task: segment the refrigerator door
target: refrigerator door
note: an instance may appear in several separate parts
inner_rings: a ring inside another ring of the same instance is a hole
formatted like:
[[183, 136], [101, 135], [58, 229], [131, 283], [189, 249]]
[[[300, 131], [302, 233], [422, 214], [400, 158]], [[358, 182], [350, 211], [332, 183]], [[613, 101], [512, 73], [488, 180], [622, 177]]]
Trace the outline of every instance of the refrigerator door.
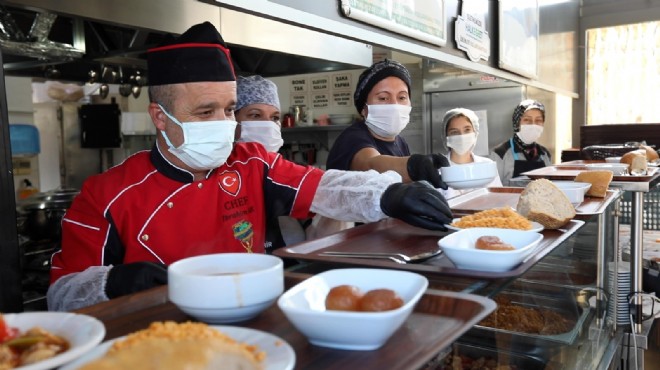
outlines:
[[480, 128], [474, 153], [483, 156], [488, 156], [489, 150], [512, 136], [512, 116], [514, 108], [524, 99], [524, 87], [520, 86], [507, 87], [428, 93], [431, 121], [429, 126], [431, 142], [431, 152], [447, 153], [447, 148], [441, 134], [443, 117], [448, 110], [459, 107], [471, 109], [476, 112], [480, 119]]

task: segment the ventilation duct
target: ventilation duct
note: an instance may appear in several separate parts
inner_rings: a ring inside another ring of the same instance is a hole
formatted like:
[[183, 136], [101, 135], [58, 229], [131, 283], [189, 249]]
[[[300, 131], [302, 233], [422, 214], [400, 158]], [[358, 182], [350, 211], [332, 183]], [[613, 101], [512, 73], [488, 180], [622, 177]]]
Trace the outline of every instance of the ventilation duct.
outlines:
[[47, 38], [51, 28], [58, 15], [50, 13], [37, 13], [34, 21], [27, 37], [21, 32], [14, 21], [12, 16], [4, 7], [0, 7], [0, 47], [4, 53], [33, 58], [43, 61], [55, 62], [60, 63], [82, 58], [84, 51], [79, 50], [68, 44], [52, 42]]

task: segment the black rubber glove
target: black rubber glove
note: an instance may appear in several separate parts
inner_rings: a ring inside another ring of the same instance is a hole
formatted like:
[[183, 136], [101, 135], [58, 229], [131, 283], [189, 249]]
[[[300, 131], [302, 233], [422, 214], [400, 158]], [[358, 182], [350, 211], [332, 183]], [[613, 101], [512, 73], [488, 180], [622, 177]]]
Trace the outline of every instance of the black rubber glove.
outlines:
[[111, 268], [107, 276], [105, 291], [107, 296], [112, 299], [121, 296], [137, 292], [161, 285], [167, 284], [168, 276], [166, 267], [162, 264], [150, 262], [136, 262], [125, 264], [117, 265]]
[[407, 169], [410, 179], [414, 181], [420, 181], [424, 180], [427, 181], [436, 188], [441, 188], [445, 190], [448, 188], [447, 184], [443, 181], [441, 176], [438, 171], [441, 167], [446, 167], [450, 166], [448, 159], [444, 156], [439, 154], [432, 154], [426, 155], [418, 154], [414, 154], [409, 157], [407, 164]]
[[382, 211], [388, 216], [399, 219], [411, 225], [433, 230], [439, 230], [446, 231], [447, 229], [445, 225], [451, 223], [453, 218], [452, 213], [444, 196], [429, 184], [423, 181], [404, 184], [405, 183], [397, 183], [389, 186], [383, 194], [380, 203]]

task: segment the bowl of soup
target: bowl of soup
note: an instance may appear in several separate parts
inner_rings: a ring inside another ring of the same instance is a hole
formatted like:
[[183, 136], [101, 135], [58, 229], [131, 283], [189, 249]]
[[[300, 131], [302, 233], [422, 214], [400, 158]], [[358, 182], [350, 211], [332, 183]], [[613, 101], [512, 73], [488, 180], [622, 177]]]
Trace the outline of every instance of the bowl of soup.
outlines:
[[168, 295], [170, 300], [185, 313], [203, 322], [214, 324], [239, 322], [253, 318], [273, 304], [284, 290], [283, 261], [278, 257], [265, 254], [239, 253], [224, 253], [196, 256], [180, 260], [168, 266]]

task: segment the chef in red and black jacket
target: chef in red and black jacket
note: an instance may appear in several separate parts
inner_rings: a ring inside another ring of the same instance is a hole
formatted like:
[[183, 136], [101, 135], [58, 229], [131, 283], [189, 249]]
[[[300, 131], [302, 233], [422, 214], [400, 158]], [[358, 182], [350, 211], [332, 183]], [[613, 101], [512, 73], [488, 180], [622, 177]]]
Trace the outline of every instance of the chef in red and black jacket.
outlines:
[[236, 78], [228, 49], [214, 25], [206, 22], [192, 27], [179, 37], [148, 51], [149, 114], [158, 132], [156, 143], [151, 151], [138, 152], [108, 171], [87, 179], [62, 221], [62, 249], [53, 255], [48, 302], [50, 310], [71, 310], [167, 283], [166, 266], [182, 258], [204, 254], [228, 252], [264, 253], [266, 220], [277, 214], [305, 218], [316, 213], [332, 218], [349, 221], [373, 222], [389, 216], [428, 229], [443, 230], [453, 216], [443, 196], [425, 182], [401, 183], [401, 177], [395, 173], [324, 171], [286, 161], [279, 154], [269, 152], [259, 143], [234, 143], [236, 94]]

